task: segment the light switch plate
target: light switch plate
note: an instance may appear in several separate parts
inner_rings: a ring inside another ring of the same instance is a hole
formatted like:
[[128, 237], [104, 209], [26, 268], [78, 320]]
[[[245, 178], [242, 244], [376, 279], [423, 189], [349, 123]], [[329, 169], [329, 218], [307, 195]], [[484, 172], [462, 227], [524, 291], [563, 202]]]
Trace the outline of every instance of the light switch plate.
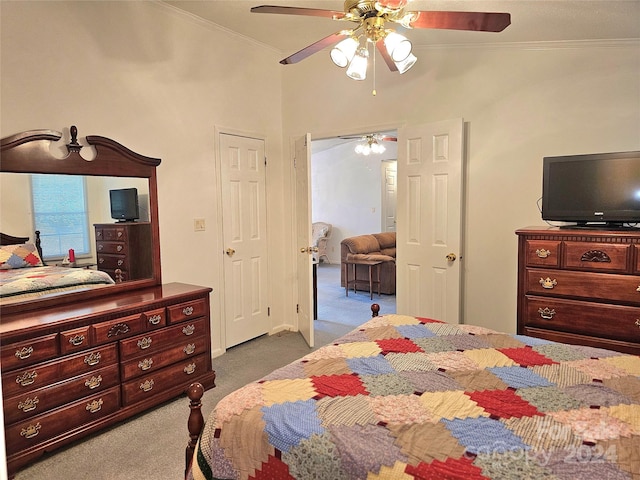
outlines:
[[194, 231], [204, 231], [205, 229], [205, 219], [201, 218], [196, 218], [198, 219], [194, 219]]

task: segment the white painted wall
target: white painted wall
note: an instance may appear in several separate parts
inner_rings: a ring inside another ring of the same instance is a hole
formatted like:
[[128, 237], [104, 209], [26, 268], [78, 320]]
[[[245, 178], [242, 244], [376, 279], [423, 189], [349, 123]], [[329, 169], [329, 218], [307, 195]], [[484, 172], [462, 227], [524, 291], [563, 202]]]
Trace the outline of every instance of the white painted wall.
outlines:
[[[215, 170], [214, 129], [218, 127], [264, 135], [268, 154], [267, 189], [270, 234], [271, 316], [274, 330], [293, 320], [295, 309], [292, 272], [282, 268], [282, 259], [290, 244], [291, 219], [279, 212], [286, 211], [284, 199], [289, 187], [288, 167], [282, 162], [281, 71], [279, 53], [175, 11], [159, 2], [101, 2], [33, 1], [25, 2], [0, 2], [1, 13], [0, 26], [0, 137], [41, 128], [63, 131], [68, 141], [68, 126], [77, 125], [80, 137], [97, 134], [111, 138], [140, 154], [161, 158], [158, 175], [162, 276], [164, 282], [179, 281], [212, 287], [212, 340], [214, 352], [221, 353], [222, 250]], [[193, 219], [205, 218], [206, 231], [194, 232]]]
[[382, 154], [372, 154], [368, 156], [359, 155], [354, 152], [355, 143], [346, 143], [312, 154], [311, 165], [312, 200], [312, 220], [332, 223], [332, 233], [326, 245], [330, 263], [340, 264], [340, 243], [343, 239], [351, 236], [382, 231], [381, 206], [382, 197], [381, 176], [381, 161], [386, 160], [395, 160], [397, 156], [397, 144], [393, 142], [383, 142], [386, 149]]
[[465, 119], [467, 149], [466, 156], [467, 170], [464, 257], [464, 322], [514, 333], [516, 326], [516, 284], [517, 260], [516, 229], [542, 223], [536, 203], [541, 194], [542, 160], [544, 156], [640, 149], [640, 41], [597, 42], [434, 48], [415, 51], [418, 61], [412, 70], [402, 76], [385, 71], [382, 62], [378, 63], [377, 96], [371, 96], [371, 81], [353, 81], [331, 63], [326, 52], [322, 52], [288, 68], [284, 77], [284, 137], [308, 131], [317, 139], [350, 131], [375, 130], [366, 127], [384, 123], [389, 128], [460, 117]]

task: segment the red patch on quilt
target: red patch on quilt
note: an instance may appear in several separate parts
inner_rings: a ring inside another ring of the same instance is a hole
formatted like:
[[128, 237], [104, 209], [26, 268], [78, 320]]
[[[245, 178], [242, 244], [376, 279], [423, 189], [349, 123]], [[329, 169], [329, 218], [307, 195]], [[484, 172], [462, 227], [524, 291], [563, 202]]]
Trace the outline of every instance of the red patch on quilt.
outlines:
[[493, 417], [505, 419], [513, 417], [519, 418], [524, 417], [531, 417], [536, 415], [545, 416], [535, 407], [520, 397], [512, 390], [491, 390], [468, 392], [464, 392], [469, 397]]
[[547, 357], [528, 347], [520, 347], [518, 348], [509, 348], [497, 349], [502, 353], [517, 363], [524, 367], [542, 365], [550, 365], [559, 363]]
[[260, 470], [255, 472], [255, 476], [249, 476], [249, 479], [258, 480], [295, 480], [293, 476], [290, 475], [287, 465], [280, 460], [271, 455], [269, 455], [267, 463], [263, 462]]
[[472, 464], [473, 459], [465, 458], [455, 459], [451, 458], [447, 458], [444, 462], [436, 460], [428, 464], [422, 462], [415, 466], [409, 465], [404, 469], [406, 473], [413, 476], [417, 479], [422, 480], [488, 480], [488, 477], [482, 475], [482, 470], [478, 467]]
[[445, 322], [433, 319], [431, 319], [423, 317], [416, 317], [417, 320], [424, 324], [427, 323], [445, 323]]
[[421, 348], [409, 339], [401, 338], [393, 338], [391, 339], [384, 339], [376, 340], [376, 342], [381, 349], [383, 355], [390, 353], [401, 353], [420, 352], [424, 352]]
[[322, 397], [326, 396], [333, 397], [344, 396], [367, 395], [369, 394], [360, 380], [356, 375], [350, 374], [343, 374], [339, 375], [333, 375], [313, 376], [310, 378], [318, 395]]

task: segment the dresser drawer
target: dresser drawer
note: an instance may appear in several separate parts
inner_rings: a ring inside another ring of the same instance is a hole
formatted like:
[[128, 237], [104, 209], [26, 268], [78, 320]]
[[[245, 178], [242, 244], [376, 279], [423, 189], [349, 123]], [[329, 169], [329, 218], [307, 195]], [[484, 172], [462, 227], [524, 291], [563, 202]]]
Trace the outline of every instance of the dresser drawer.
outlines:
[[128, 265], [128, 261], [126, 256], [122, 255], [108, 254], [103, 254], [99, 253], [97, 256], [97, 263], [99, 270], [104, 270], [127, 269]]
[[6, 428], [6, 441], [7, 455], [11, 455], [25, 449], [33, 447], [45, 441], [81, 425], [85, 426], [91, 422], [117, 411], [120, 405], [120, 387], [113, 387], [105, 391], [41, 415], [14, 424]]
[[152, 332], [129, 339], [120, 342], [120, 356], [123, 361], [144, 354], [154, 353], [173, 345], [180, 344], [192, 338], [204, 335], [207, 331], [207, 325], [204, 318], [201, 317], [192, 321], [166, 328], [156, 332]]
[[613, 302], [625, 302], [640, 305], [640, 276], [622, 275], [595, 273], [573, 272], [560, 270], [526, 269], [526, 283], [525, 287], [526, 293], [567, 297], [579, 297], [587, 299], [600, 299]]
[[22, 342], [10, 344], [2, 347], [1, 352], [1, 364], [3, 370], [18, 368], [29, 365], [58, 356], [59, 352], [57, 334], [53, 334]]
[[193, 301], [187, 302], [181, 304], [168, 307], [169, 317], [169, 322], [172, 323], [180, 322], [190, 318], [194, 318], [205, 315], [207, 303], [206, 303], [205, 299], [198, 299]]
[[560, 241], [544, 240], [526, 240], [525, 245], [526, 250], [525, 257], [527, 266], [545, 266], [558, 268], [560, 265]]
[[75, 376], [92, 372], [104, 367], [117, 364], [118, 357], [116, 343], [68, 356], [62, 359], [47, 362], [11, 372], [3, 373], [2, 378], [2, 388], [4, 396], [10, 396], [46, 386]]
[[90, 326], [61, 332], [60, 337], [60, 348], [63, 355], [70, 353], [87, 349], [91, 346], [90, 335]]
[[526, 326], [581, 334], [640, 343], [640, 307], [631, 307], [606, 304], [530, 296], [525, 296], [526, 317], [524, 322]]
[[113, 241], [125, 241], [127, 237], [126, 232], [126, 228], [123, 227], [111, 226], [96, 227], [96, 240]]
[[128, 244], [121, 242], [108, 242], [100, 241], [102, 242], [97, 242], [96, 247], [97, 253], [102, 254], [118, 254], [126, 256], [129, 254], [128, 249]]
[[631, 245], [582, 242], [571, 242], [567, 241], [564, 245], [565, 251], [565, 255], [563, 263], [563, 268], [574, 269], [578, 269], [588, 271], [602, 271], [622, 273], [630, 271]]
[[93, 325], [95, 343], [98, 344], [113, 341], [139, 333], [145, 330], [146, 318], [144, 313], [119, 318]]
[[147, 329], [150, 330], [160, 328], [166, 325], [166, 310], [163, 308], [144, 312], [144, 322]]
[[153, 372], [173, 364], [173, 363], [196, 356], [206, 351], [206, 338], [201, 336], [184, 341], [180, 344], [170, 348], [152, 353], [148, 353], [138, 358], [123, 363], [121, 368], [122, 380], [126, 381], [144, 374]]
[[5, 422], [8, 424], [28, 418], [64, 404], [96, 393], [118, 384], [120, 379], [118, 365], [113, 365], [56, 384], [27, 392], [4, 400], [4, 408]]
[[172, 366], [159, 370], [155, 372], [124, 383], [122, 388], [123, 396], [123, 405], [127, 406], [140, 401], [153, 397], [157, 392], [161, 392], [166, 389], [181, 385], [186, 389], [191, 382], [199, 375], [206, 373], [207, 363], [207, 353], [196, 357], [180, 362]]

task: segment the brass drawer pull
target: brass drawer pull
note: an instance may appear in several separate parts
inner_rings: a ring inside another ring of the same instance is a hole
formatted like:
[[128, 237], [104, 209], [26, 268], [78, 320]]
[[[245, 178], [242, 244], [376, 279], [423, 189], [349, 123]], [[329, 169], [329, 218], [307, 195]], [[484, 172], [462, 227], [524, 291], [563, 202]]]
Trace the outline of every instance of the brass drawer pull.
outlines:
[[15, 354], [16, 357], [21, 360], [24, 360], [30, 357], [34, 350], [32, 346], [28, 346], [30, 347], [23, 347], [23, 348], [16, 351]]
[[22, 429], [20, 435], [26, 438], [27, 439], [33, 438], [33, 437], [37, 436], [41, 428], [41, 424], [39, 422], [35, 424], [36, 425], [30, 424], [26, 429]]
[[640, 329], [640, 319], [636, 319], [635, 325], [639, 327]]
[[141, 360], [138, 364], [138, 367], [143, 371], [149, 370], [152, 367], [153, 363], [153, 359], [151, 358], [147, 358], [149, 359], [145, 359]]
[[185, 316], [189, 316], [193, 314], [194, 310], [195, 309], [191, 306], [190, 306], [183, 308], [183, 310], [182, 311]]
[[185, 336], [189, 336], [193, 334], [195, 331], [195, 326], [193, 325], [186, 325], [182, 330], [182, 331]]
[[553, 319], [553, 318], [556, 313], [554, 309], [551, 309], [547, 307], [543, 308], [539, 308], [538, 311], [539, 315], [540, 313], [540, 317], [544, 319], [549, 320]]
[[94, 352], [89, 355], [85, 356], [84, 361], [87, 365], [91, 366], [96, 365], [100, 362], [101, 358], [101, 354], [98, 352]]
[[551, 254], [550, 250], [542, 249], [537, 249], [536, 251], [536, 255], [540, 258], [548, 258]]
[[101, 410], [101, 408], [104, 402], [103, 401], [101, 397], [100, 399], [96, 400], [94, 400], [86, 405], [86, 410], [92, 414], [93, 414]]
[[84, 342], [85, 338], [85, 336], [83, 335], [75, 335], [69, 339], [69, 343], [74, 346], [79, 346]]
[[93, 376], [85, 381], [85, 386], [89, 388], [89, 389], [93, 389], [97, 388], [101, 385], [102, 379], [101, 375], [96, 376]]
[[196, 369], [196, 365], [197, 364], [193, 363], [188, 365], [182, 370], [188, 375], [190, 375], [194, 373]]
[[152, 379], [150, 380], [146, 380], [144, 383], [140, 384], [140, 389], [145, 392], [148, 392], [152, 390], [154, 386], [154, 380]]
[[120, 266], [122, 266], [124, 264], [124, 260], [120, 259], [117, 261], [117, 265]]
[[157, 325], [161, 322], [162, 318], [162, 316], [158, 314], [151, 316], [148, 320], [149, 323], [153, 325]]
[[122, 245], [118, 245], [116, 248], [117, 252], [119, 252], [123, 250], [123, 246]]
[[196, 349], [196, 348], [195, 344], [188, 344], [183, 350], [183, 351], [186, 355], [190, 355], [194, 353]]
[[104, 246], [105, 245], [99, 244], [97, 248], [100, 253], [103, 250]]
[[150, 348], [150, 347], [152, 343], [152, 338], [150, 337], [145, 337], [137, 341], [137, 346], [142, 350]]
[[541, 278], [539, 282], [542, 287], [546, 289], [553, 289], [557, 284], [557, 280], [555, 279], [551, 280], [548, 276], [546, 279]]
[[33, 372], [26, 372], [23, 374], [16, 377], [16, 383], [24, 387], [30, 385], [34, 383], [37, 376], [38, 375], [36, 371], [31, 371]]
[[23, 411], [24, 413], [35, 410], [37, 407], [38, 402], [39, 404], [39, 400], [36, 395], [32, 400], [32, 398], [28, 398], [23, 401], [19, 402], [18, 407], [18, 409]]

